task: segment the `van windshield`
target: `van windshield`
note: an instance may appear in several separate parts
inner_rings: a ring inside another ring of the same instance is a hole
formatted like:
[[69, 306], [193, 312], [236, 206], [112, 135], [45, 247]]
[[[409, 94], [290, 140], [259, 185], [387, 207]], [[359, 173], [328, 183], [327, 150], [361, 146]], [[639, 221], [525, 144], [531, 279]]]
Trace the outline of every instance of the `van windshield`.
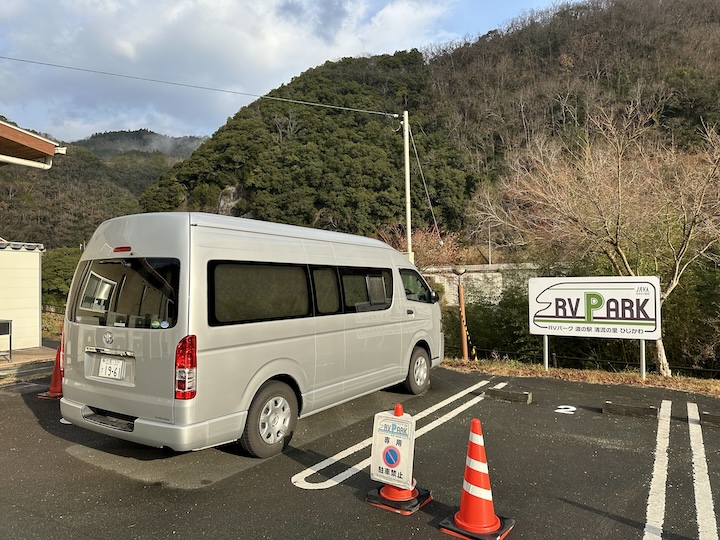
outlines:
[[171, 328], [177, 323], [177, 292], [179, 281], [180, 261], [173, 258], [113, 258], [87, 261], [79, 265], [70, 295], [67, 310], [69, 320], [79, 323], [100, 326], [142, 328]]

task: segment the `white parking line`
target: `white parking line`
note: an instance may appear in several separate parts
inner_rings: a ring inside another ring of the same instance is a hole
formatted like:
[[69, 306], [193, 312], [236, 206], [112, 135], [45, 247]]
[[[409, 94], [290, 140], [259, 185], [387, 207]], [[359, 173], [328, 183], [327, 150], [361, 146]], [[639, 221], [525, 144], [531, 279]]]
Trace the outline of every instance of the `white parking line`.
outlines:
[[[687, 413], [692, 459], [693, 482], [698, 528], [698, 540], [718, 540], [718, 532], [701, 426], [697, 404], [687, 402]], [[647, 507], [647, 514], [643, 540], [662, 539], [666, 502], [666, 489], [668, 470], [668, 456], [672, 402], [667, 400], [662, 402], [658, 418], [658, 427], [654, 467]]]
[[[372, 458], [367, 458], [348, 468], [342, 472], [322, 482], [311, 482], [306, 479], [310, 476], [371, 445], [373, 437], [369, 437], [361, 442], [326, 459], [308, 468], [293, 476], [291, 480], [294, 485], [303, 489], [312, 490], [327, 489], [333, 487], [369, 466]], [[484, 393], [464, 403], [415, 432], [415, 437], [417, 438], [451, 419], [472, 406], [484, 399]], [[476, 390], [488, 384], [490, 380], [483, 380], [476, 384], [415, 415], [414, 420], [423, 418]]]
[[695, 501], [696, 510], [698, 521], [698, 540], [718, 540], [718, 533], [706, 457], [698, 408], [696, 404], [687, 402], [687, 407], [690, 438], [692, 454]]
[[671, 408], [672, 402], [663, 399], [658, 417], [658, 428], [656, 440], [655, 461], [647, 506], [646, 522], [643, 540], [661, 539], [665, 512], [666, 488], [668, 465], [668, 455]]

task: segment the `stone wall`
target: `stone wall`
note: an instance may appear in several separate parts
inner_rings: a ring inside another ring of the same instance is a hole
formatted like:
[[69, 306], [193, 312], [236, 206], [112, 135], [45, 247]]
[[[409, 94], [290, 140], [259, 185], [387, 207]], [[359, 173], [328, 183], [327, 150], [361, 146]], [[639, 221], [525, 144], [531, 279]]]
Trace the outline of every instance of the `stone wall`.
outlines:
[[506, 264], [472, 265], [457, 267], [432, 267], [424, 269], [422, 273], [433, 287], [437, 284], [444, 292], [442, 300], [446, 305], [458, 305], [458, 286], [461, 278], [464, 286], [466, 304], [482, 297], [489, 298], [493, 301], [498, 301], [504, 289], [514, 283], [526, 287], [528, 279], [535, 276], [537, 271], [536, 265], [528, 263], [521, 264]]

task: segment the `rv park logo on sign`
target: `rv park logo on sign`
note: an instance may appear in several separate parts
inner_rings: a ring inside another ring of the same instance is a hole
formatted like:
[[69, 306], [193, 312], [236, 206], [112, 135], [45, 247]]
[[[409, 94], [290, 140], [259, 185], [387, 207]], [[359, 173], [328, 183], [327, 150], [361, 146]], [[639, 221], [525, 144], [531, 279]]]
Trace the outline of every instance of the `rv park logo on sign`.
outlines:
[[660, 301], [660, 286], [658, 277], [605, 277], [567, 278], [533, 278], [529, 280], [529, 302], [530, 330], [532, 334], [566, 336], [653, 340], [661, 338]]

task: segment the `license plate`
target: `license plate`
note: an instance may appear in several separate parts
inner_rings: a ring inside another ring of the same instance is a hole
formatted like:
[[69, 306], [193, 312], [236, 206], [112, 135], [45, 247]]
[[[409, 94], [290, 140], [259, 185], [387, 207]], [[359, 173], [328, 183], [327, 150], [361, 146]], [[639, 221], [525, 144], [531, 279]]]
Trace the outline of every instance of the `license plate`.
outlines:
[[101, 357], [99, 365], [99, 369], [98, 376], [113, 379], [124, 379], [125, 365], [124, 360], [120, 359]]

